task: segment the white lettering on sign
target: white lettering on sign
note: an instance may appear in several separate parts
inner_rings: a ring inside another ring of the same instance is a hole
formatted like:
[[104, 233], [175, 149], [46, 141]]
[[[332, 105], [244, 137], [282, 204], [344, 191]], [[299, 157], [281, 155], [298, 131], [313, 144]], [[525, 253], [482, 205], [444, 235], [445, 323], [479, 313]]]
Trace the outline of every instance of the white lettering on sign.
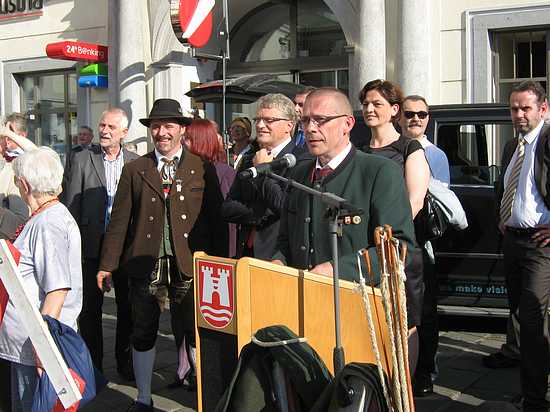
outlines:
[[98, 57], [102, 59], [103, 59], [105, 54], [103, 50], [99, 50], [82, 46], [72, 45], [69, 44], [65, 46], [65, 50], [67, 54], [70, 54], [88, 57]]

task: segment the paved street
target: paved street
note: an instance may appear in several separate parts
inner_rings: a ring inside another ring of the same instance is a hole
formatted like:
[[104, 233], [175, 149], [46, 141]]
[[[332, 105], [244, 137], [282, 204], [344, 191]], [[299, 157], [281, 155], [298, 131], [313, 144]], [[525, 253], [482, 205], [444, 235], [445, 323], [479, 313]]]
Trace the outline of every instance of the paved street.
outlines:
[[[494, 331], [486, 332], [471, 331], [465, 332], [447, 331], [441, 332], [439, 362], [440, 372], [435, 384], [436, 395], [416, 400], [417, 412], [459, 412], [477, 411], [479, 406], [485, 401], [510, 401], [517, 393], [519, 385], [518, 369], [491, 370], [482, 366], [480, 357], [497, 349], [504, 339], [504, 334], [497, 332], [503, 322], [489, 321], [485, 323], [476, 321], [478, 331], [485, 324], [493, 326]], [[161, 321], [161, 331], [157, 344], [157, 353], [153, 383], [153, 397], [155, 406], [158, 411], [196, 411], [195, 396], [181, 389], [169, 389], [165, 386], [172, 381], [177, 365], [173, 338], [170, 331], [169, 314], [164, 312]], [[104, 366], [106, 375], [110, 382], [108, 388], [104, 390], [94, 402], [83, 410], [88, 411], [124, 412], [136, 393], [135, 386], [120, 379], [116, 372], [113, 353], [115, 324], [113, 296], [106, 295], [104, 308], [105, 352]], [[494, 411], [505, 411], [504, 406], [496, 406]]]

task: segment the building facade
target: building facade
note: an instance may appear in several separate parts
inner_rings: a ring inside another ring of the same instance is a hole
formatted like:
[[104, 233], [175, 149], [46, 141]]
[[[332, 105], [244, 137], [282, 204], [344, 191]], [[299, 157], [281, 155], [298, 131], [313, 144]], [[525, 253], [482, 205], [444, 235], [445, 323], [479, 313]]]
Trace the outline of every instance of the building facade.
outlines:
[[[548, 79], [548, 34], [550, 30], [550, 2], [521, 0], [296, 0], [279, 1], [230, 0], [229, 7], [230, 46], [227, 73], [229, 77], [263, 73], [273, 74], [284, 80], [316, 86], [335, 86], [347, 92], [355, 106], [359, 107], [357, 95], [364, 83], [375, 78], [385, 78], [399, 82], [406, 93], [422, 94], [433, 104], [505, 101], [513, 84], [527, 78], [535, 78], [546, 86]], [[170, 24], [170, 0], [100, 1], [68, 0], [9, 0], [0, 3], [0, 115], [20, 110], [28, 115], [32, 138], [39, 144], [50, 145], [60, 152], [67, 151], [79, 125], [89, 125], [95, 129], [101, 112], [110, 105], [118, 105], [126, 109], [131, 117], [129, 139], [138, 143], [139, 151], [145, 151], [148, 143], [147, 131], [137, 120], [146, 115], [154, 99], [161, 97], [176, 98], [191, 115], [196, 106], [185, 94], [198, 83], [221, 78], [221, 62], [193, 57], [190, 49], [179, 42]], [[67, 40], [109, 45], [109, 89], [86, 89], [77, 86], [78, 69], [85, 63], [47, 58], [45, 50], [47, 44]], [[225, 48], [220, 0], [214, 9], [212, 38], [202, 52], [216, 55]], [[236, 115], [254, 113], [253, 105], [228, 105], [226, 120]], [[207, 103], [200, 113], [221, 122], [220, 107]]]

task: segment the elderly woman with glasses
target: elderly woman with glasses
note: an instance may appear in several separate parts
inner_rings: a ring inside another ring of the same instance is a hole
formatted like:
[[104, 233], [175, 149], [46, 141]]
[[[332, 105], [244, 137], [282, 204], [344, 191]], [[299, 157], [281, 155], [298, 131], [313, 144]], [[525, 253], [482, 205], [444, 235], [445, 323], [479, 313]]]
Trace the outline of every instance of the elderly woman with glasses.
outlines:
[[[27, 294], [43, 315], [49, 315], [76, 330], [78, 317], [82, 304], [81, 248], [80, 235], [77, 225], [69, 211], [59, 201], [57, 197], [61, 191], [63, 168], [58, 154], [49, 148], [42, 147], [26, 152], [13, 161], [14, 179], [22, 198], [30, 208], [31, 216], [24, 226], [19, 229], [14, 245], [21, 253], [19, 268]], [[0, 330], [0, 357], [11, 362], [12, 398], [12, 411], [31, 411], [34, 391], [37, 381], [37, 367], [40, 363], [35, 357], [32, 345], [26, 330], [22, 327], [21, 314], [9, 301]]]

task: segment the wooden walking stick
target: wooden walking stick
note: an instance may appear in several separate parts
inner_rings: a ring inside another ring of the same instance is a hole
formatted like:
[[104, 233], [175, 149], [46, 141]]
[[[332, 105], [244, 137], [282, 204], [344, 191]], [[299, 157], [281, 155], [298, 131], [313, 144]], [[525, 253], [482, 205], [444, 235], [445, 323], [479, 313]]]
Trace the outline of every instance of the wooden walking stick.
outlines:
[[373, 302], [379, 334], [381, 338], [382, 348], [384, 352], [384, 358], [387, 366], [390, 366], [386, 346], [382, 337], [382, 328], [374, 293], [374, 279], [370, 257], [368, 249], [363, 249], [358, 252], [358, 268], [360, 276], [360, 288], [369, 327], [369, 332], [373, 349], [375, 356], [377, 368], [383, 391], [384, 397], [388, 406], [392, 406], [392, 398], [388, 392], [387, 383], [384, 372], [377, 338], [375, 325], [373, 319], [371, 305], [369, 299], [369, 295], [366, 284], [365, 279], [362, 274], [360, 256], [363, 255], [367, 269]]
[[401, 345], [403, 349], [404, 359], [403, 365], [404, 367], [404, 386], [406, 386], [406, 394], [408, 401], [410, 411], [415, 412], [414, 399], [412, 389], [408, 351], [408, 327], [406, 303], [405, 282], [406, 278], [404, 270], [407, 248], [405, 243], [399, 242], [397, 238], [392, 238], [392, 260], [395, 268], [394, 275], [394, 281], [395, 287], [398, 292], [396, 295], [397, 301], [397, 306], [399, 310], [399, 323], [401, 326]]
[[403, 407], [401, 392], [401, 383], [399, 377], [399, 364], [397, 356], [397, 352], [395, 330], [391, 293], [391, 286], [387, 246], [387, 235], [384, 228], [380, 227], [375, 229], [375, 243], [377, 247], [381, 271], [381, 277], [380, 288], [384, 305], [384, 311], [388, 327], [391, 355], [391, 366], [392, 374], [390, 382], [392, 388], [391, 392], [395, 406], [395, 410], [401, 412]]
[[400, 276], [398, 263], [396, 257], [395, 245], [391, 226], [384, 224], [384, 231], [386, 236], [386, 240], [385, 244], [389, 270], [390, 301], [392, 314], [393, 324], [395, 332], [394, 336], [396, 352], [398, 377], [400, 390], [398, 395], [401, 399], [404, 411], [409, 411], [409, 397], [406, 378], [407, 350], [406, 338], [407, 334], [406, 322], [403, 322], [403, 313], [407, 311], [401, 307], [402, 301], [400, 297], [401, 290], [400, 285]]

